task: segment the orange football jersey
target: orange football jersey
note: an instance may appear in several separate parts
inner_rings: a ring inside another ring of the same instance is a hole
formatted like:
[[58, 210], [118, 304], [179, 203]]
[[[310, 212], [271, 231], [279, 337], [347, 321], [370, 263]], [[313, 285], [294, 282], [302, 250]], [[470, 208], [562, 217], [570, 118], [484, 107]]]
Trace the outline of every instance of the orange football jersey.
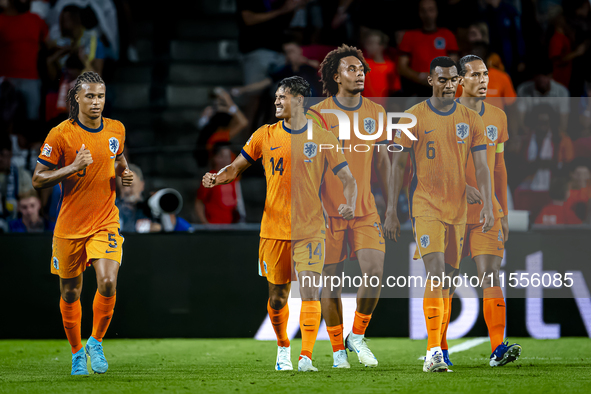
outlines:
[[125, 135], [125, 129], [121, 122], [103, 117], [99, 128], [95, 129], [88, 128], [76, 121], [66, 120], [50, 131], [42, 147], [38, 162], [51, 168], [62, 168], [73, 163], [79, 150], [83, 144], [90, 151], [93, 161], [86, 169], [69, 177], [60, 184], [61, 192], [59, 214], [54, 232], [55, 237], [73, 239], [86, 237], [106, 228], [119, 227], [119, 212], [115, 204], [116, 190], [115, 159], [124, 151]]
[[[491, 174], [493, 210], [495, 219], [503, 217], [504, 213], [495, 194], [494, 171], [496, 156], [497, 144], [502, 143], [508, 140], [507, 118], [505, 112], [499, 108], [489, 103], [483, 102], [483, 107], [479, 114], [483, 120], [487, 142], [487, 163]], [[478, 204], [468, 204], [467, 224], [476, 224], [480, 223], [480, 213], [482, 209], [482, 205]], [[474, 163], [470, 152], [467, 164], [466, 173], [466, 183], [473, 187], [478, 188], [476, 179]]]
[[335, 174], [347, 164], [345, 156], [335, 149], [320, 149], [320, 144], [329, 144], [335, 146], [339, 143], [332, 134], [316, 125], [313, 126], [313, 139], [308, 141], [307, 126], [299, 130], [292, 130], [286, 127], [283, 120], [274, 124], [261, 126], [248, 140], [241, 153], [253, 165], [257, 159], [262, 158], [267, 184], [267, 191], [260, 235], [263, 238], [285, 240], [298, 240], [315, 237], [324, 239], [326, 227], [320, 199], [320, 187], [325, 171], [331, 170]]
[[[356, 180], [358, 190], [355, 213], [355, 217], [361, 217], [377, 212], [374, 196], [371, 192], [372, 158], [376, 148], [371, 145], [388, 144], [386, 129], [386, 114], [382, 106], [362, 96], [359, 103], [356, 107], [347, 107], [342, 105], [334, 95], [310, 108], [321, 115], [330, 131], [339, 139], [339, 124], [337, 116], [333, 114], [322, 113], [323, 109], [343, 111], [349, 117], [350, 127], [350, 140], [339, 140], [339, 151], [343, 152], [351, 170], [353, 176]], [[328, 173], [322, 186], [322, 199], [328, 215], [332, 217], [340, 217], [338, 207], [346, 202], [343, 192], [342, 182], [335, 176]], [[353, 132], [355, 126], [361, 135], [373, 135], [382, 127], [382, 134], [375, 140], [362, 140]], [[378, 124], [380, 116], [382, 112], [382, 125]], [[354, 125], [355, 115], [357, 112], [357, 125]], [[359, 147], [363, 145], [371, 147], [367, 152], [365, 147]], [[385, 145], [378, 149], [387, 149]]]
[[470, 151], [486, 150], [486, 140], [482, 119], [477, 113], [454, 101], [452, 108], [446, 112], [438, 111], [428, 99], [405, 111], [415, 115], [418, 123], [408, 130], [419, 140], [414, 141], [398, 129], [395, 135], [394, 142], [410, 149], [411, 161], [413, 165], [413, 175], [409, 191], [410, 211], [412, 217], [433, 217], [449, 224], [465, 224], [467, 216], [466, 185], [466, 164]]

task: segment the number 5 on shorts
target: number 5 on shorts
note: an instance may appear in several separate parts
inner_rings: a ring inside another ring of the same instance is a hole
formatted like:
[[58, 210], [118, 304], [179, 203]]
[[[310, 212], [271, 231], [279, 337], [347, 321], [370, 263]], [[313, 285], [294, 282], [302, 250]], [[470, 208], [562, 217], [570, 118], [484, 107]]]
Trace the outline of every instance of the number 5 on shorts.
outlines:
[[115, 234], [109, 233], [108, 235], [108, 239], [110, 243], [109, 242], [109, 247], [113, 248], [117, 248], [118, 244], [117, 245], [117, 241], [115, 237]]

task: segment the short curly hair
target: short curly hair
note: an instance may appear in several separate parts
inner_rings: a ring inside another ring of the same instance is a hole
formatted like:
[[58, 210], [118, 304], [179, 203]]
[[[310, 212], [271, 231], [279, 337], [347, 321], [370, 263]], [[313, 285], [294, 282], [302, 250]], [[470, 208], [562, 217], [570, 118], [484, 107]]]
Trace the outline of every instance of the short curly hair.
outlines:
[[338, 85], [334, 80], [334, 75], [337, 74], [341, 59], [346, 57], [353, 56], [358, 58], [363, 65], [365, 74], [369, 73], [371, 69], [365, 60], [361, 50], [360, 50], [355, 47], [344, 44], [343, 45], [328, 53], [320, 66], [321, 81], [323, 85], [323, 93], [329, 96], [335, 95], [338, 91]]

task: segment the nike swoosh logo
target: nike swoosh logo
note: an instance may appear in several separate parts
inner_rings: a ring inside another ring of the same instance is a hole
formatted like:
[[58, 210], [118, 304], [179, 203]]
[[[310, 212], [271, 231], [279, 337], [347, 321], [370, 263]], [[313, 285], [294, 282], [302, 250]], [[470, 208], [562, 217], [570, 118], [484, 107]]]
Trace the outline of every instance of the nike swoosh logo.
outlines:
[[280, 147], [271, 147], [271, 151], [281, 148], [283, 146], [278, 146]]
[[339, 125], [335, 125], [333, 126], [329, 127], [332, 129], [338, 126]]
[[311, 327], [315, 325], [308, 325], [304, 324], [305, 327]]
[[368, 321], [363, 321], [363, 325], [364, 324], [368, 323]]
[[428, 317], [428, 319], [430, 319], [435, 318], [440, 316], [438, 315], [436, 316]]
[[333, 334], [334, 337], [340, 336], [342, 334], [340, 333], [338, 334]]
[[498, 249], [499, 251], [504, 249], [505, 248], [501, 248], [497, 247], [497, 251]]
[[384, 244], [384, 242], [382, 241], [380, 241], [379, 244]]
[[314, 265], [319, 263], [320, 262], [313, 263], [309, 262], [308, 265]]
[[497, 304], [498, 307], [506, 307], [503, 305]]
[[435, 130], [436, 129], [431, 129], [433, 130], [426, 131], [423, 133], [428, 134]]
[[110, 251], [108, 250], [104, 253], [114, 253], [118, 251]]
[[76, 327], [76, 325], [75, 325], [71, 327], [63, 326], [67, 329], [72, 329]]

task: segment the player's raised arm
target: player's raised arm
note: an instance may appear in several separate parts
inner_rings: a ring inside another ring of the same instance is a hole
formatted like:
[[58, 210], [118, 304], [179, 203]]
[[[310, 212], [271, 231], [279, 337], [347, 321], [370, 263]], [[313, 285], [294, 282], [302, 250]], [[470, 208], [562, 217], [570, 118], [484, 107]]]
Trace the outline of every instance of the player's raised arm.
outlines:
[[225, 184], [230, 183], [236, 179], [239, 175], [251, 165], [247, 159], [240, 153], [237, 158], [229, 165], [223, 168], [216, 174], [210, 173], [206, 173], [203, 177], [202, 182], [203, 186], [207, 188], [211, 188], [217, 185]]
[[388, 209], [392, 209], [392, 214], [386, 217], [383, 228], [385, 236], [389, 239], [396, 241], [398, 236], [400, 236], [400, 225], [397, 214], [397, 203], [403, 182], [405, 168], [409, 153], [407, 147], [403, 151], [394, 153], [392, 160], [389, 183], [390, 192], [387, 194], [388, 198]]
[[488, 168], [486, 152], [486, 145], [485, 148], [480, 150], [476, 150], [472, 152], [475, 169], [475, 173], [478, 186], [478, 190], [479, 190], [483, 200], [483, 207], [480, 216], [480, 221], [484, 222], [483, 227], [483, 232], [488, 232], [493, 226], [494, 222], [494, 218], [492, 206], [491, 181], [489, 168]]
[[93, 163], [92, 157], [90, 151], [86, 149], [83, 143], [73, 163], [59, 169], [55, 169], [47, 165], [40, 162], [37, 163], [32, 179], [33, 187], [38, 190], [55, 186], [74, 174], [84, 170], [88, 166]]
[[353, 219], [355, 215], [355, 211], [357, 195], [357, 186], [355, 178], [353, 177], [349, 167], [345, 164], [336, 174], [342, 183], [343, 185], [343, 193], [347, 201], [347, 204], [341, 204], [338, 209], [339, 213], [343, 216], [344, 219], [349, 220]]

